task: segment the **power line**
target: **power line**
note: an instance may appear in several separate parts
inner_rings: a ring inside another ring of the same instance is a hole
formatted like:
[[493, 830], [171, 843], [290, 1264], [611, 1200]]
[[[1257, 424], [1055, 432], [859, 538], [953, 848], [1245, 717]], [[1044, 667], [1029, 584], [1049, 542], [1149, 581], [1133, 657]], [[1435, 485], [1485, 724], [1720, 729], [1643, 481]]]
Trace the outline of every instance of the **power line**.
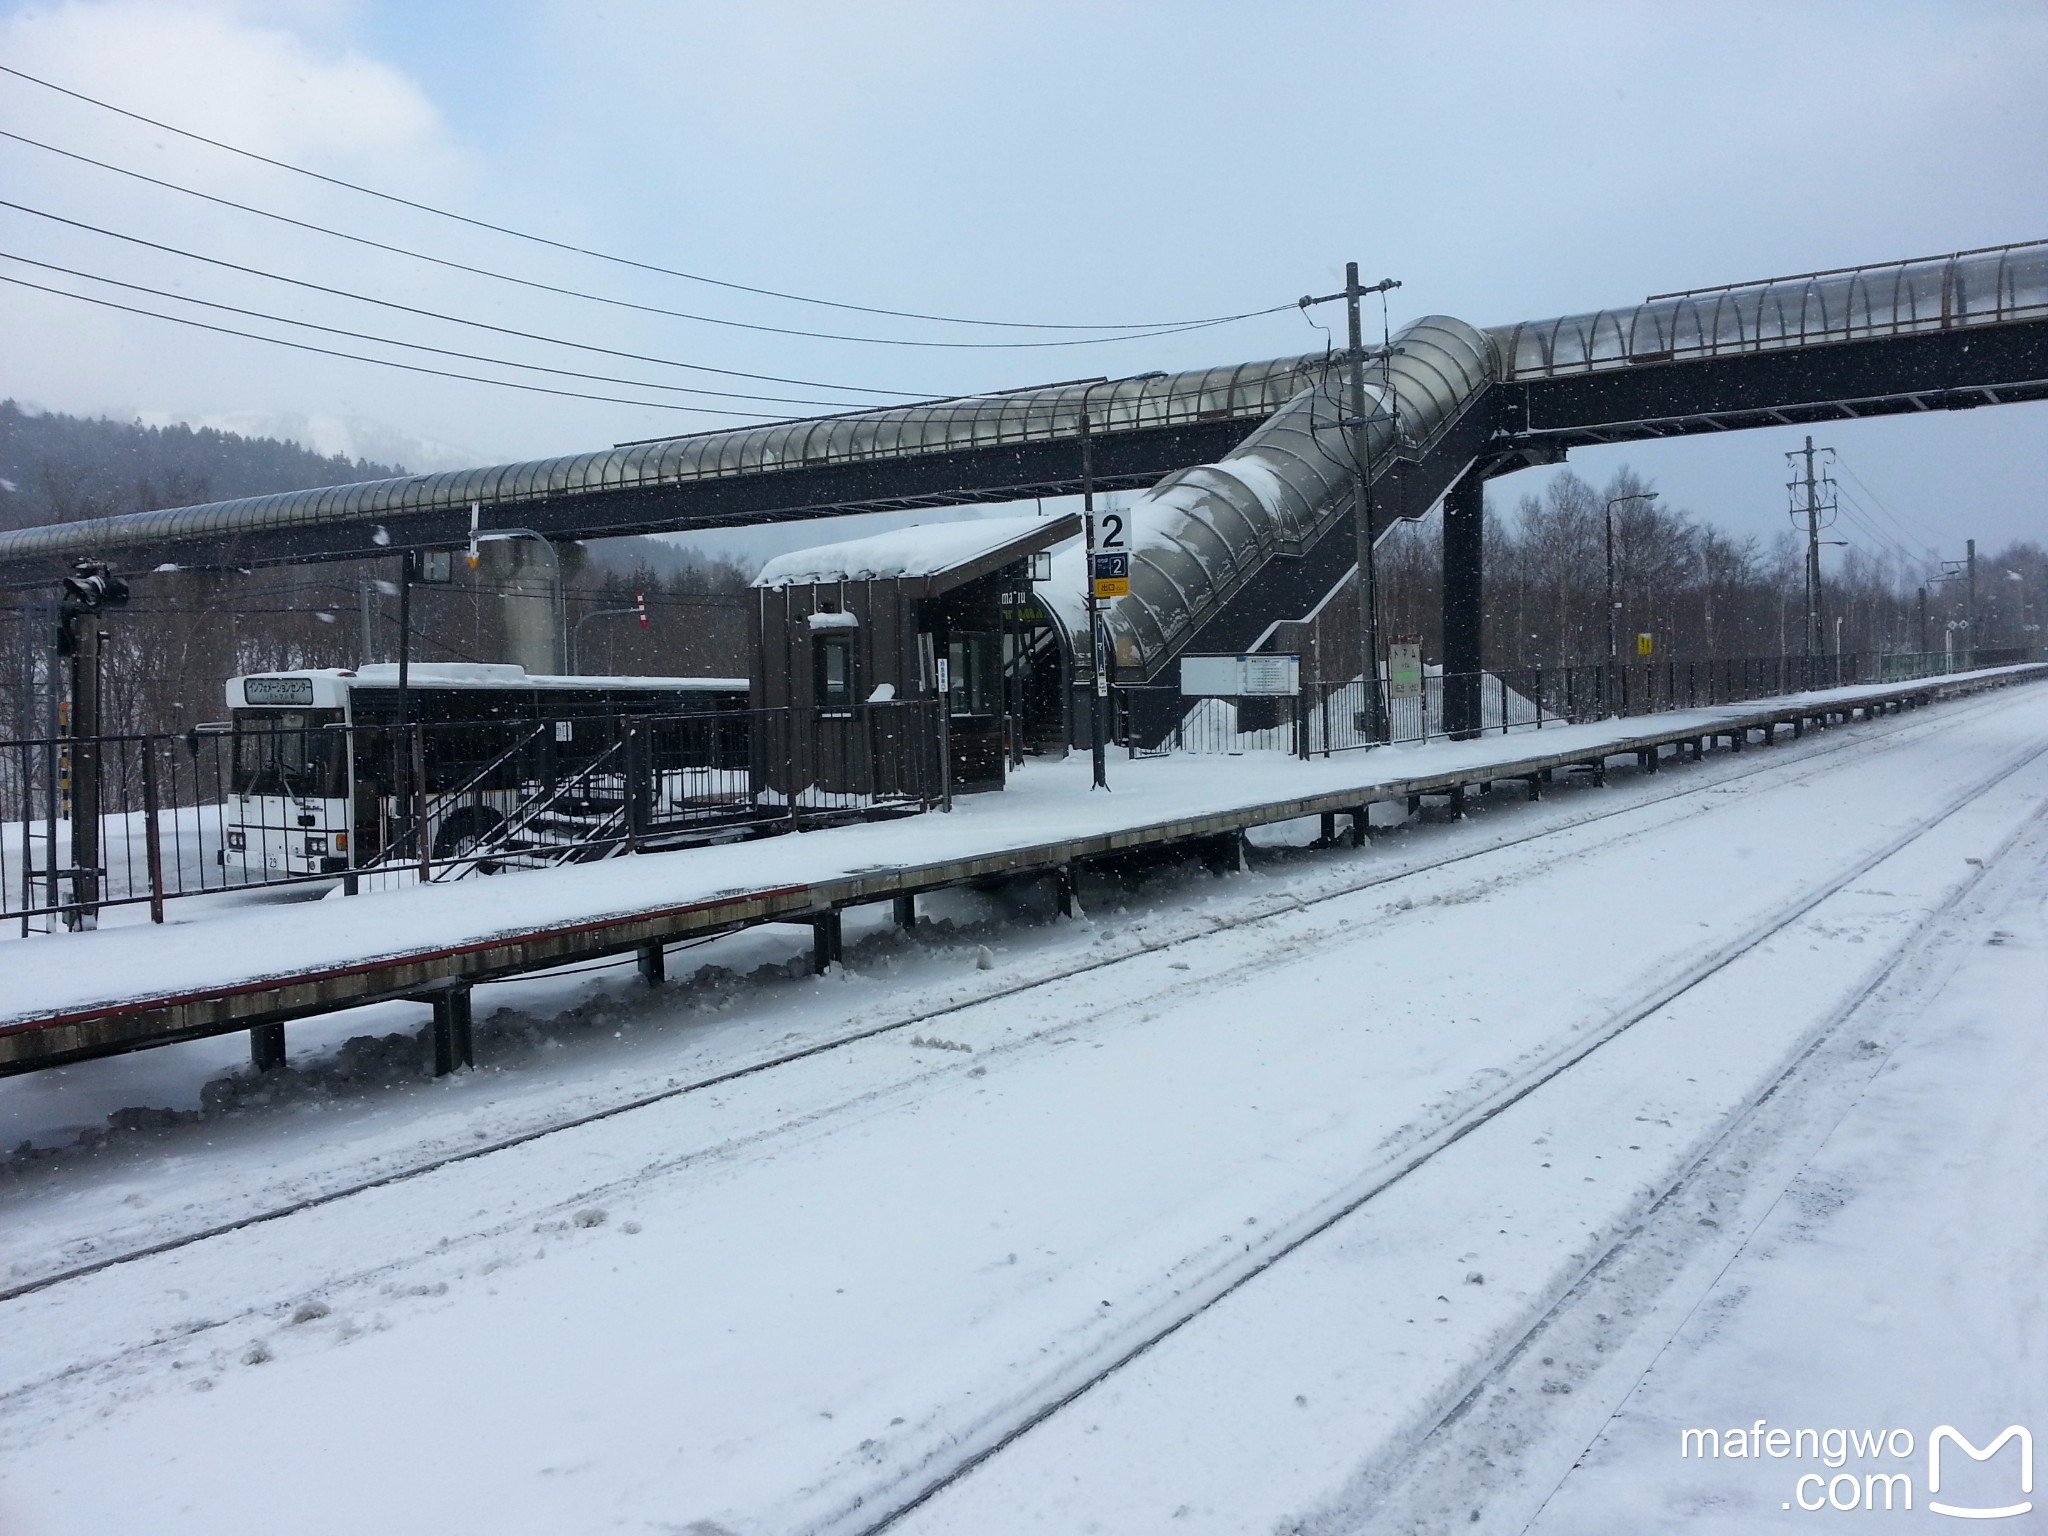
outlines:
[[609, 396], [491, 378], [357, 354], [218, 325], [187, 317], [170, 315], [0, 274], [1, 282], [149, 318], [307, 352], [415, 373], [534, 393], [675, 412], [747, 416], [760, 422], [781, 419], [763, 414]]
[[596, 382], [747, 401], [860, 409], [867, 403], [762, 395], [599, 375], [471, 353], [300, 320], [263, 311], [203, 299], [0, 251], [1, 259], [178, 302], [353, 339], [431, 353], [457, 359]]
[[914, 392], [805, 380], [722, 368], [634, 354], [456, 316], [281, 274], [94, 225], [0, 198], [0, 206], [42, 219], [163, 253], [284, 284], [418, 316], [510, 336], [687, 370], [809, 388], [916, 398]]
[[1850, 493], [1842, 491], [1838, 488], [1837, 492], [1841, 510], [1887, 554], [1899, 560], [1908, 576], [1916, 568], [1924, 564], [1923, 557], [1915, 555], [1894, 536], [1886, 532], [1876, 521], [1873, 515]]
[[[183, 316], [171, 315], [1, 274], [0, 282], [113, 310], [280, 347], [419, 374], [539, 394], [682, 413], [738, 416], [762, 423], [785, 424], [788, 418], [721, 408], [618, 397], [497, 379], [363, 355], [214, 324]], [[965, 396], [927, 402], [932, 413], [975, 411], [1002, 394]], [[1168, 404], [1209, 394], [1208, 386], [1200, 384], [1148, 398], [1148, 403]], [[880, 405], [856, 409], [851, 416], [870, 415], [909, 407]], [[14, 584], [0, 582], [0, 590]]]
[[1908, 537], [1930, 538], [1938, 546], [1942, 541], [1942, 535], [1914, 518], [1905, 517], [1897, 512], [1865, 482], [1850, 464], [1838, 453], [1836, 460], [1840, 467], [1870, 499], [1877, 509], [1881, 511]]
[[527, 242], [639, 270], [734, 291], [832, 309], [937, 323], [1008, 329], [1150, 332], [1156, 334], [1219, 325], [1279, 312], [1292, 304], [1190, 321], [1090, 324], [1000, 321], [957, 317], [836, 301], [709, 277], [584, 247], [482, 220], [322, 173], [169, 124], [0, 63], [1, 72], [99, 108], [195, 142], [356, 193]]
[[1047, 341], [955, 342], [860, 336], [742, 321], [636, 302], [526, 278], [454, 260], [307, 221], [204, 192], [51, 145], [1, 128], [0, 137], [188, 196], [315, 233], [454, 270], [560, 296], [708, 325], [810, 339], [917, 348], [985, 350], [1079, 346], [1131, 341], [1210, 328], [1250, 316], [1177, 324], [1119, 335]]

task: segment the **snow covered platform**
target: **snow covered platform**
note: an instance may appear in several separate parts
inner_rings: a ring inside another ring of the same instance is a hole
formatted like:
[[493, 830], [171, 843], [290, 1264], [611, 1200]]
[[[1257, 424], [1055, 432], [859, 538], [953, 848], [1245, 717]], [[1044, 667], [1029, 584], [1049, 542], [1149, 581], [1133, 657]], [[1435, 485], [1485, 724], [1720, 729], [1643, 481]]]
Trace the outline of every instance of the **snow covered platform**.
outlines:
[[660, 977], [662, 945], [768, 922], [811, 923], [820, 966], [834, 958], [841, 908], [892, 899], [907, 916], [918, 893], [991, 877], [1036, 873], [1058, 878], [1076, 861], [1207, 838], [1228, 856], [1248, 828], [1307, 817], [1348, 815], [1356, 837], [1372, 803], [1447, 796], [1455, 813], [1468, 789], [1513, 780], [1536, 792], [1552, 774], [1578, 767], [1600, 774], [1618, 757], [1653, 771], [1661, 761], [1898, 709], [2046, 676], [2048, 666], [2028, 665], [1487, 737], [1347, 753], [1307, 762], [1274, 754], [1113, 762], [1111, 793], [1090, 793], [1086, 758], [1025, 770], [1005, 793], [961, 800], [956, 812], [469, 882], [262, 908], [157, 927], [122, 928], [8, 944], [0, 1009], [0, 1075], [242, 1029], [259, 1031], [260, 1051], [281, 1053], [284, 1022], [399, 997], [434, 1003], [437, 1065], [445, 1070], [468, 1056], [468, 988], [481, 981], [636, 951], [650, 980]]

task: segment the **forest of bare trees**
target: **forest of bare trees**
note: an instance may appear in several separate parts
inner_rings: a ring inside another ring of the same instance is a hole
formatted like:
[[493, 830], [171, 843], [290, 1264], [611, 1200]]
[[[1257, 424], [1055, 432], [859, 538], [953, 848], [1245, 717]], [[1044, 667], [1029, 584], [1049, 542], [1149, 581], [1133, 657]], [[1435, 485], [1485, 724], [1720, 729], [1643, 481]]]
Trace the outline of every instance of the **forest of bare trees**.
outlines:
[[[1656, 657], [1675, 661], [1802, 654], [1806, 647], [1804, 544], [1789, 530], [1771, 543], [1729, 534], [1662, 498], [1625, 501], [1614, 507], [1617, 632], [1631, 660], [1637, 633], [1653, 634]], [[1485, 646], [1490, 666], [1509, 667], [1591, 664], [1605, 659], [1605, 519], [1608, 502], [1656, 488], [1625, 468], [1600, 488], [1567, 471], [1553, 478], [1541, 496], [1523, 496], [1509, 514], [1489, 506], [1485, 534]], [[1825, 552], [1821, 598], [1827, 651], [1859, 655], [1943, 650], [1953, 623], [1956, 650], [1973, 649], [1968, 583], [1889, 552], [1853, 542]], [[2028, 541], [1977, 558], [1975, 647], [2006, 648], [2036, 643], [2048, 590], [2048, 552]], [[1438, 515], [1392, 532], [1379, 548], [1386, 633], [1419, 635], [1431, 660], [1439, 654], [1441, 583]], [[1924, 637], [1918, 593], [1928, 591]]]

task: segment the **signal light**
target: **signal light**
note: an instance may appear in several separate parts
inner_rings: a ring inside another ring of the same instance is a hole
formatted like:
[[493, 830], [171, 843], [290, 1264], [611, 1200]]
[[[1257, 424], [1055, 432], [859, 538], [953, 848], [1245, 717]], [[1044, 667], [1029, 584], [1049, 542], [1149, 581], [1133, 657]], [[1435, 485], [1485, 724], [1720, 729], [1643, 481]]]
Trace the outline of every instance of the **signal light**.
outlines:
[[107, 566], [81, 560], [74, 565], [74, 574], [63, 579], [63, 590], [66, 601], [88, 611], [125, 605], [129, 596], [129, 590], [125, 582], [113, 574]]

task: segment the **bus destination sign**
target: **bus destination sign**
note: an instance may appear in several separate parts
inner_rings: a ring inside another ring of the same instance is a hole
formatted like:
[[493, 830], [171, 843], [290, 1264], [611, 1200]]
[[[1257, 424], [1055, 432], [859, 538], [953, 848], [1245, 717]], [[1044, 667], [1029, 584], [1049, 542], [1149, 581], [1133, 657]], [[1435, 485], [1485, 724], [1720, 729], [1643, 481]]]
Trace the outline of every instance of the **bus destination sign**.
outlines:
[[309, 677], [282, 677], [250, 676], [243, 679], [244, 698], [249, 706], [310, 706], [314, 701], [313, 680]]

